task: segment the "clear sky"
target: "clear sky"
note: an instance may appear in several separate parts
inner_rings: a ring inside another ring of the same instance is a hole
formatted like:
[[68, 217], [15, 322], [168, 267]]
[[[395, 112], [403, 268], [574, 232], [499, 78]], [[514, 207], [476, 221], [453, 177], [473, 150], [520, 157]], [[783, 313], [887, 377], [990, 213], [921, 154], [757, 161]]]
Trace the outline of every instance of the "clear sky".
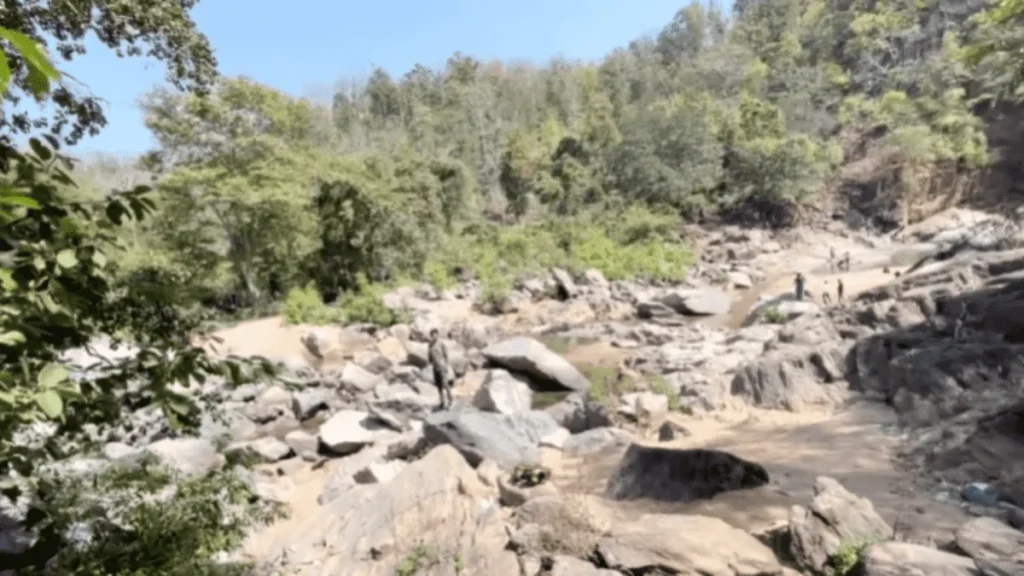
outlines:
[[[542, 62], [559, 55], [572, 59], [594, 60], [638, 37], [658, 30], [689, 0], [518, 0], [509, 3], [474, 0], [380, 0], [376, 2], [335, 0], [202, 0], [193, 13], [201, 30], [210, 38], [224, 75], [245, 75], [296, 96], [327, 98], [338, 78], [365, 76], [375, 64], [398, 78], [418, 62], [433, 66], [442, 65], [456, 50], [481, 59], [521, 59]], [[105, 99], [109, 124], [99, 136], [86, 139], [76, 149], [77, 154], [99, 151], [119, 155], [140, 153], [153, 145], [136, 102], [140, 95], [163, 81], [163, 65], [142, 59], [118, 59], [112, 52], [92, 41], [87, 54], [62, 68], [90, 87], [93, 93]]]

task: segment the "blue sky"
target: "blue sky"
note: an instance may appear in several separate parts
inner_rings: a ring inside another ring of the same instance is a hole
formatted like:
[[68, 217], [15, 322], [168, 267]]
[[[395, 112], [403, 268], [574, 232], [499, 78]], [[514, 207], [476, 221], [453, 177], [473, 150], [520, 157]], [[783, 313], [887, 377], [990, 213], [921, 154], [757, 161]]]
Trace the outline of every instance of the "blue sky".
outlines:
[[[483, 59], [524, 59], [541, 63], [558, 54], [573, 59], [595, 59], [643, 34], [657, 32], [688, 0], [519, 0], [509, 3], [474, 0], [385, 0], [377, 2], [329, 0], [202, 0], [193, 13], [201, 30], [210, 38], [225, 75], [245, 75], [296, 96], [327, 98], [338, 78], [365, 76], [374, 64], [399, 77], [417, 62], [441, 66], [455, 50]], [[143, 59], [118, 59], [112, 52], [92, 41], [87, 54], [61, 68], [87, 85], [93, 93], [107, 100], [108, 127], [98, 136], [84, 140], [75, 150], [79, 154], [98, 151], [119, 155], [137, 154], [153, 145], [136, 103], [139, 96], [163, 81], [163, 65]]]

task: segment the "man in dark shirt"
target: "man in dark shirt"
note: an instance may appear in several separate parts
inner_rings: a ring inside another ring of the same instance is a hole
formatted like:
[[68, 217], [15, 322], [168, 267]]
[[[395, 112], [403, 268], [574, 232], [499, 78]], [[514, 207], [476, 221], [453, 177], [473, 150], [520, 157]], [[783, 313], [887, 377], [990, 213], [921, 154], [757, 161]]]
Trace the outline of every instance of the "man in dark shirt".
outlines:
[[447, 348], [440, 337], [438, 329], [432, 329], [430, 333], [431, 339], [428, 350], [428, 358], [433, 370], [433, 375], [434, 383], [438, 390], [440, 398], [440, 408], [451, 407], [453, 402], [452, 398], [451, 383], [449, 376], [449, 362]]

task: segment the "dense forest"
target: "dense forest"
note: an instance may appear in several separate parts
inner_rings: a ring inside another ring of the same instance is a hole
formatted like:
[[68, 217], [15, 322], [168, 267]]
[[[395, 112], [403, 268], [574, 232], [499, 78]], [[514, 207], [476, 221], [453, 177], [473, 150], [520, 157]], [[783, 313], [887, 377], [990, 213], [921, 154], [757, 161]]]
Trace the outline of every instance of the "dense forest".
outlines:
[[[398, 316], [379, 305], [379, 289], [399, 282], [426, 281], [444, 289], [459, 278], [476, 278], [494, 305], [522, 274], [548, 266], [601, 269], [609, 278], [679, 279], [691, 258], [683, 222], [741, 222], [785, 227], [842, 202], [852, 180], [867, 184], [900, 207], [901, 218], [882, 218], [876, 225], [892, 227], [912, 217], [914, 202], [976, 180], [991, 161], [984, 114], [999, 106], [1015, 106], [1021, 91], [1022, 2], [969, 0], [736, 0], [730, 14], [697, 2], [684, 7], [655, 37], [641, 38], [594, 64], [555, 60], [546, 66], [490, 62], [455, 53], [441, 71], [419, 66], [396, 78], [381, 70], [338, 91], [328, 108], [244, 79], [219, 77], [214, 51], [188, 14], [196, 0], [152, 0], [145, 2], [9, 2], [0, 16], [0, 86], [7, 97], [0, 115], [0, 360], [0, 488], [12, 502], [31, 491], [35, 512], [24, 522], [40, 536], [25, 554], [0, 553], [0, 568], [48, 565], [55, 574], [212, 574], [211, 560], [265, 513], [236, 514], [250, 502], [243, 488], [220, 476], [179, 485], [177, 497], [127, 508], [142, 536], [103, 516], [111, 506], [90, 504], [42, 472], [40, 464], [86, 452], [90, 430], [118, 420], [124, 406], [160, 405], [176, 427], [197, 426], [197, 403], [180, 388], [213, 373], [237, 381], [258, 376], [263, 367], [241, 361], [217, 362], [187, 344], [200, 319], [189, 312], [204, 308], [243, 313], [285, 301], [292, 320], [394, 322]], [[131, 166], [107, 160], [78, 167], [59, 151], [104, 127], [102, 102], [60, 74], [60, 61], [86, 56], [84, 38], [92, 30], [104, 45], [124, 56], [148, 54], [167, 64], [169, 85], [144, 97], [145, 119], [159, 146]], [[57, 358], [102, 333], [130, 340], [142, 350], [132, 361], [88, 382], [75, 382]], [[118, 472], [96, 491], [158, 490], [170, 481], [141, 471]], [[87, 517], [98, 538], [69, 547], [69, 528]], [[22, 98], [51, 104], [39, 118], [16, 110]], [[53, 428], [38, 441], [24, 440], [25, 426], [45, 422]], [[223, 521], [227, 493], [236, 520]]]

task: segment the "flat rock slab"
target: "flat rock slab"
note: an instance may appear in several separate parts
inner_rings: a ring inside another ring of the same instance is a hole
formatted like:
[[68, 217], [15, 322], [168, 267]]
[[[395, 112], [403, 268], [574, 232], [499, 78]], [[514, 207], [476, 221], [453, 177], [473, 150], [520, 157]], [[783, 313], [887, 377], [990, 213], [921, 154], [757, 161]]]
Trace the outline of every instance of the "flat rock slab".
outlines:
[[609, 481], [607, 491], [608, 496], [616, 500], [628, 500], [646, 498], [663, 501], [687, 502], [702, 499], [706, 499], [727, 491], [755, 488], [767, 484], [769, 480], [768, 472], [760, 465], [721, 451], [700, 449], [686, 450], [643, 446], [634, 444], [629, 447]]

